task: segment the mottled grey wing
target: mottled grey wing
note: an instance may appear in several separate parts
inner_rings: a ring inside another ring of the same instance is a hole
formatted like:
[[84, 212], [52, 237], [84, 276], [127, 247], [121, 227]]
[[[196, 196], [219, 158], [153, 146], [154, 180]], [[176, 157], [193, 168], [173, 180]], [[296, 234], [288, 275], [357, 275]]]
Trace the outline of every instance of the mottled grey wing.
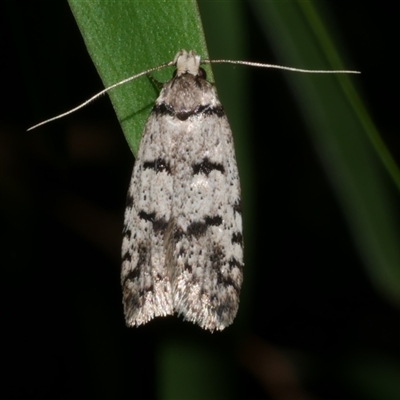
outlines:
[[225, 115], [217, 117], [201, 113], [197, 118], [182, 122], [182, 135], [184, 131], [191, 139], [181, 144], [179, 162], [174, 162], [174, 194], [172, 203], [173, 219], [169, 223], [165, 244], [168, 250], [166, 262], [171, 276], [174, 310], [190, 321], [197, 323], [203, 328], [211, 330], [221, 330], [232, 323], [238, 309], [240, 288], [242, 283], [243, 254], [240, 185], [231, 131]]
[[158, 316], [164, 316], [173, 314], [173, 300], [170, 281], [167, 271], [165, 259], [164, 238], [166, 223], [171, 218], [174, 178], [171, 174], [168, 165], [161, 160], [165, 157], [165, 150], [163, 140], [164, 126], [157, 117], [151, 113], [145, 127], [138, 155], [135, 164], [127, 197], [127, 203], [124, 221], [124, 233], [122, 249], [122, 270], [121, 275], [123, 290], [123, 299], [126, 323], [130, 326], [143, 324]]

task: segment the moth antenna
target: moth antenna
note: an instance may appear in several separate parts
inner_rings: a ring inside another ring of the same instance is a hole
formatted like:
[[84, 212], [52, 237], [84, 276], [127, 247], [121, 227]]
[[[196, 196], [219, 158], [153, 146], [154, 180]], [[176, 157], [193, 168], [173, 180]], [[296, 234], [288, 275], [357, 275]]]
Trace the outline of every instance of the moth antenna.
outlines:
[[[103, 95], [109, 91], [119, 86], [152, 72], [160, 70], [166, 67], [175, 65], [176, 60], [174, 60], [141, 72], [116, 83], [104, 89], [81, 104], [74, 108], [68, 111], [41, 122], [27, 129], [27, 131], [30, 131], [55, 120], [62, 118], [77, 111]], [[201, 61], [202, 64], [211, 64], [224, 63], [249, 66], [263, 68], [277, 69], [294, 72], [320, 74], [360, 74], [360, 71], [348, 70], [314, 70], [297, 68], [271, 64], [267, 64], [254, 62], [233, 60], [212, 60], [206, 59]]]
[[212, 60], [206, 59], [208, 60], [202, 60], [202, 63], [207, 64], [225, 63], [243, 65], [263, 68], [267, 68], [284, 70], [288, 71], [305, 73], [326, 74], [326, 73], [333, 74], [360, 74], [360, 71], [346, 70], [314, 70], [289, 67], [279, 65], [271, 64], [265, 64], [261, 63], [244, 61], [230, 60]]
[[77, 111], [103, 95], [109, 91], [119, 86], [136, 79], [142, 76], [152, 72], [157, 71], [166, 67], [174, 65], [174, 60], [169, 62], [149, 69], [127, 78], [112, 85], [104, 89], [81, 104], [74, 108], [68, 111], [46, 120], [39, 123], [26, 130], [30, 131], [48, 123], [53, 121], [64, 117]]

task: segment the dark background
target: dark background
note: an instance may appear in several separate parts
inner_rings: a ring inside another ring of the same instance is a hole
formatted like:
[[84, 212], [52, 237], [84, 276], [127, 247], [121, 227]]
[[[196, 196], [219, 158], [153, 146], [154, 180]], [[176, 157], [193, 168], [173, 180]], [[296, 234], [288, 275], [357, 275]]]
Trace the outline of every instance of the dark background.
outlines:
[[[67, 110], [103, 87], [85, 49], [81, 36], [66, 2], [0, 2], [0, 35], [2, 91], [0, 130], [1, 319], [2, 323], [1, 360], [5, 371], [0, 389], [0, 397], [6, 399], [155, 398], [155, 354], [160, 336], [183, 332], [207, 343], [209, 334], [175, 318], [155, 321], [137, 330], [128, 330], [124, 325], [119, 277], [123, 213], [133, 160], [107, 97], [48, 128], [26, 133], [25, 129], [39, 120]], [[241, 339], [235, 341], [236, 391], [237, 398], [295, 399], [375, 399], [368, 385], [372, 384], [384, 398], [395, 399], [400, 390], [389, 377], [400, 376], [400, 312], [376, 292], [357, 253], [344, 218], [300, 122], [299, 112], [289, 94], [280, 96], [270, 120], [271, 132], [285, 120], [285, 135], [256, 136], [266, 119], [262, 99], [266, 91], [282, 93], [287, 90], [283, 79], [270, 81], [265, 71], [252, 71], [253, 124], [257, 187], [256, 269], [250, 320]], [[339, 22], [353, 65], [362, 70], [362, 97], [392, 154], [399, 160], [397, 119], [398, 91], [396, 12], [381, 4], [340, 5], [330, 4], [332, 15]], [[273, 54], [263, 41], [252, 9], [244, 6], [252, 44], [248, 50], [248, 60], [269, 59], [274, 63]], [[305, 179], [318, 185], [318, 201], [307, 203], [295, 185]], [[225, 332], [212, 343], [228, 347], [234, 340]], [[287, 162], [279, 167], [279, 176], [260, 173], [282, 163], [282, 151]], [[309, 207], [310, 211], [301, 215], [290, 205], [297, 196], [302, 209]], [[264, 262], [267, 247], [271, 249], [270, 268]], [[272, 187], [280, 195], [267, 198], [266, 190]], [[320, 224], [321, 214], [328, 220]]]

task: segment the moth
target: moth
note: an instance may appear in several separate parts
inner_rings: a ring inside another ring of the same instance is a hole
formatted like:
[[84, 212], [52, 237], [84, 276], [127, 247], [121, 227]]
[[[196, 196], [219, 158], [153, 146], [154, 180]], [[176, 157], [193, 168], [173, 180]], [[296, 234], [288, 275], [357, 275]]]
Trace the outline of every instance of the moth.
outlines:
[[243, 277], [243, 247], [240, 184], [231, 129], [214, 87], [206, 80], [205, 72], [200, 66], [200, 58], [192, 51], [181, 50], [175, 57], [176, 70], [172, 79], [164, 85], [145, 125], [128, 192], [122, 253], [122, 273], [123, 299], [126, 322], [129, 326], [144, 324], [155, 317], [170, 315], [176, 313], [208, 330], [221, 330], [232, 323], [239, 307], [239, 295]]
[[[242, 213], [239, 176], [236, 162], [232, 133], [226, 116], [212, 84], [206, 80], [206, 73], [200, 66], [201, 58], [192, 51], [179, 50], [173, 61], [140, 73], [108, 87], [76, 108], [33, 126], [30, 130], [78, 110], [111, 89], [156, 70], [172, 65], [176, 67], [172, 79], [164, 84], [145, 125], [128, 192], [123, 231], [121, 280], [126, 324], [131, 327], [144, 324], [156, 317], [177, 314], [209, 331], [222, 330], [233, 322], [238, 310], [240, 291], [243, 279], [243, 248]], [[313, 73], [359, 73], [356, 71], [337, 71], [307, 70], [241, 61], [221, 60], [203, 60], [204, 63], [229, 63]]]

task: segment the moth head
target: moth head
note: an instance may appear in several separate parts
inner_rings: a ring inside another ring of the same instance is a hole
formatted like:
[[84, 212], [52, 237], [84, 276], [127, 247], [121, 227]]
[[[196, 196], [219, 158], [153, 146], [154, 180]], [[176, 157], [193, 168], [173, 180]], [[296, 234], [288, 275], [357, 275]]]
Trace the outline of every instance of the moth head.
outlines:
[[196, 55], [194, 51], [192, 50], [188, 52], [185, 50], [180, 50], [176, 55], [174, 61], [176, 68], [176, 76], [180, 76], [186, 73], [192, 74], [192, 75], [196, 76], [199, 74], [200, 64], [200, 56]]

